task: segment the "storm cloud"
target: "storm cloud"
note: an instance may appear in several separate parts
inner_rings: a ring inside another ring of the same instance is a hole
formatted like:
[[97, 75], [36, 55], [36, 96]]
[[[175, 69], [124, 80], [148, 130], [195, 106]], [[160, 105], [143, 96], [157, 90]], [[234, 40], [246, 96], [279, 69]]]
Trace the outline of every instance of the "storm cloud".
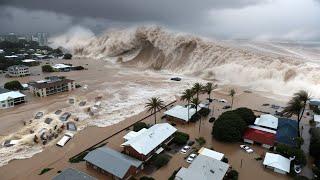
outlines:
[[210, 37], [227, 39], [234, 38], [275, 39], [310, 40], [320, 40], [320, 35], [319, 31], [320, 27], [320, 4], [318, 0], [204, 0], [200, 1], [188, 0], [92, 0], [56, 0], [52, 1], [46, 0], [2, 0], [0, 6], [0, 33], [13, 32], [29, 32], [46, 31], [52, 34], [58, 34], [68, 30], [74, 26], [80, 26], [91, 29], [94, 33], [99, 33], [105, 30], [106, 28], [134, 26], [144, 24], [155, 24], [163, 26], [173, 30], [182, 31]]

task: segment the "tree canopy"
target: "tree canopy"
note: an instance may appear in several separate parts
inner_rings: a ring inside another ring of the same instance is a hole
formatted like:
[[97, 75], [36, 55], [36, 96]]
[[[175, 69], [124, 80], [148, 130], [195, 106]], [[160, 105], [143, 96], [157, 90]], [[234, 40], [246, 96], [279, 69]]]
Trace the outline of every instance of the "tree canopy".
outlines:
[[242, 135], [244, 131], [247, 126], [246, 122], [241, 118], [241, 116], [233, 111], [227, 111], [220, 115], [220, 116], [215, 122], [213, 127], [212, 132], [213, 137], [220, 141], [229, 142], [236, 142], [241, 140], [242, 139]]
[[11, 81], [4, 84], [4, 88], [9, 90], [13, 90], [15, 91], [24, 89], [23, 88], [23, 87], [19, 81], [15, 80], [13, 81]]
[[256, 116], [255, 116], [253, 111], [251, 109], [244, 107], [240, 107], [242, 108], [239, 108], [233, 111], [236, 113], [248, 124], [246, 125], [250, 125], [254, 124], [254, 122], [256, 118]]

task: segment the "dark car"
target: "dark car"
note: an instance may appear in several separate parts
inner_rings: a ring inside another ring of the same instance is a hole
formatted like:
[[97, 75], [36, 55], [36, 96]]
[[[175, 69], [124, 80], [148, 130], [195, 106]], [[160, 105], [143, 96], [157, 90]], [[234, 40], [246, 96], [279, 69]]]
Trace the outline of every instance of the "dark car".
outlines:
[[175, 77], [170, 79], [173, 81], [181, 81], [181, 78], [177, 77]]
[[226, 106], [225, 106], [221, 109], [230, 109], [232, 107], [228, 105]]
[[65, 112], [65, 113], [61, 115], [59, 119], [62, 121], [67, 121], [68, 119], [71, 115], [71, 113], [67, 112]]

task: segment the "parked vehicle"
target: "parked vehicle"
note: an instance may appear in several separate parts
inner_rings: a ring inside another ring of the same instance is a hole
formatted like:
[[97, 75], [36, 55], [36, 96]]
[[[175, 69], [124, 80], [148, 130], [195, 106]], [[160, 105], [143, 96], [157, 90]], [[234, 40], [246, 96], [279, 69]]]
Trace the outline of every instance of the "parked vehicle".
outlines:
[[186, 154], [191, 148], [191, 147], [187, 145], [183, 147], [180, 151], [182, 154]]
[[181, 78], [177, 77], [174, 77], [169, 80], [176, 81], [181, 81]]
[[192, 162], [196, 157], [197, 155], [195, 153], [191, 153], [193, 154], [190, 154], [186, 161], [189, 163], [193, 163]]
[[222, 103], [227, 103], [227, 100], [223, 99], [219, 99], [218, 101]]
[[254, 150], [249, 147], [245, 145], [240, 145], [240, 148], [244, 150], [248, 153], [252, 153], [253, 151]]
[[230, 109], [232, 107], [229, 105], [227, 105], [222, 108], [223, 109]]
[[66, 133], [65, 133], [63, 137], [58, 141], [56, 145], [62, 147], [72, 138], [73, 138], [74, 134], [73, 134], [69, 132], [68, 132]]

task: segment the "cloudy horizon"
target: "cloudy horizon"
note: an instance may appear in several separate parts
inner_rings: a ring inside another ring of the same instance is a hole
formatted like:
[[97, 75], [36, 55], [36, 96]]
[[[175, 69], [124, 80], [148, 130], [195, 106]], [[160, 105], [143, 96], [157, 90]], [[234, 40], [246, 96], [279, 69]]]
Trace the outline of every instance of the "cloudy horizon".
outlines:
[[81, 0], [70, 0], [66, 1], [62, 0], [51, 1], [31, 0], [26, 1], [20, 0], [3, 0], [0, 4], [0, 33], [14, 32], [18, 33], [41, 32], [48, 32], [53, 36], [67, 32], [74, 27], [82, 27], [98, 34], [109, 28], [130, 27], [140, 25], [159, 25], [175, 31], [179, 31], [212, 38], [223, 39], [248, 39], [267, 40], [274, 39], [297, 40], [320, 41], [320, 0], [314, 0], [214, 0], [216, 1], [206, 0], [199, 2], [189, 0], [166, 0], [162, 1], [144, 0], [106, 0], [108, 1], [94, 0], [89, 1]]

